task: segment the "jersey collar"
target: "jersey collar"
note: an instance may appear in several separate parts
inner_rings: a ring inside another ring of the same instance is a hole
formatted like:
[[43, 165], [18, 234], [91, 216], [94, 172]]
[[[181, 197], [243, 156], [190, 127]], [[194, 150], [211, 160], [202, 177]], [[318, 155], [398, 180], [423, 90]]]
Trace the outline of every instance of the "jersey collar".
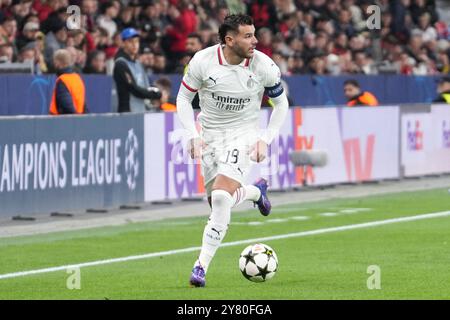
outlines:
[[[223, 51], [222, 45], [219, 44], [217, 49], [217, 53], [218, 61], [220, 65], [229, 65], [224, 56]], [[245, 58], [239, 65], [239, 66], [248, 67], [250, 63], [250, 59], [249, 58]]]

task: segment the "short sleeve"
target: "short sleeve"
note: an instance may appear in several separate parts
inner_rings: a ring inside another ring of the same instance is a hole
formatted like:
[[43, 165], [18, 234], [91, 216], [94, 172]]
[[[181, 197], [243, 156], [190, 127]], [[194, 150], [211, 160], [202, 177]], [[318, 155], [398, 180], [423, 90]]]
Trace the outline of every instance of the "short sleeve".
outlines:
[[277, 97], [283, 93], [283, 87], [281, 83], [281, 73], [279, 68], [271, 59], [267, 66], [267, 70], [266, 75], [264, 86], [266, 90], [269, 97], [273, 98]]
[[195, 92], [199, 89], [200, 89], [202, 85], [201, 64], [199, 60], [200, 60], [197, 53], [191, 60], [188, 65], [185, 72], [182, 83], [188, 90]]

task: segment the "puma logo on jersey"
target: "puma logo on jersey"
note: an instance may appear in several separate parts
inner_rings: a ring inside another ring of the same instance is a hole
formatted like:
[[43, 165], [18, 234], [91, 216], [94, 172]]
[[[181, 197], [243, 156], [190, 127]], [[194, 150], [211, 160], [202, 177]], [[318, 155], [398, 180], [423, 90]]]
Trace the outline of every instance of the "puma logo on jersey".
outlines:
[[216, 86], [217, 84], [217, 79], [219, 78], [214, 79], [211, 77], [208, 78], [213, 81]]

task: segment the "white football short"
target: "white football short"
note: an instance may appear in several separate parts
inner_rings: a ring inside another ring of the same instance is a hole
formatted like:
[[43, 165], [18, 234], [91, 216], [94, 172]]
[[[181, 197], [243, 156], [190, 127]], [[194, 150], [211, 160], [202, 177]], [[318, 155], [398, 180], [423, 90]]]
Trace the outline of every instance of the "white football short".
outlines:
[[203, 150], [201, 164], [207, 195], [210, 195], [213, 182], [216, 176], [220, 174], [228, 177], [244, 185], [246, 177], [250, 170], [252, 165], [256, 163], [250, 159], [251, 150], [258, 140], [258, 128], [246, 127], [225, 131], [214, 131], [210, 130], [202, 132], [202, 138], [206, 146]]

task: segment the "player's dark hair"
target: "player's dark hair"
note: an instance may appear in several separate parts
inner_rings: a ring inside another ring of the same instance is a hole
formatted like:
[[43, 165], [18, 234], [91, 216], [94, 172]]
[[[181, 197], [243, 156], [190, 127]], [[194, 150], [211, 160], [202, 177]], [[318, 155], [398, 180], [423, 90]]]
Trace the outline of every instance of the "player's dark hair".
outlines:
[[228, 32], [232, 31], [233, 32], [238, 32], [238, 29], [240, 25], [253, 25], [253, 20], [251, 16], [244, 14], [233, 14], [227, 16], [222, 24], [219, 28], [219, 35], [221, 43], [225, 44], [225, 38]]
[[347, 80], [344, 82], [344, 86], [348, 85], [352, 85], [358, 88], [360, 88], [360, 87], [359, 83], [355, 80], [353, 79], [349, 79], [351, 80]]

